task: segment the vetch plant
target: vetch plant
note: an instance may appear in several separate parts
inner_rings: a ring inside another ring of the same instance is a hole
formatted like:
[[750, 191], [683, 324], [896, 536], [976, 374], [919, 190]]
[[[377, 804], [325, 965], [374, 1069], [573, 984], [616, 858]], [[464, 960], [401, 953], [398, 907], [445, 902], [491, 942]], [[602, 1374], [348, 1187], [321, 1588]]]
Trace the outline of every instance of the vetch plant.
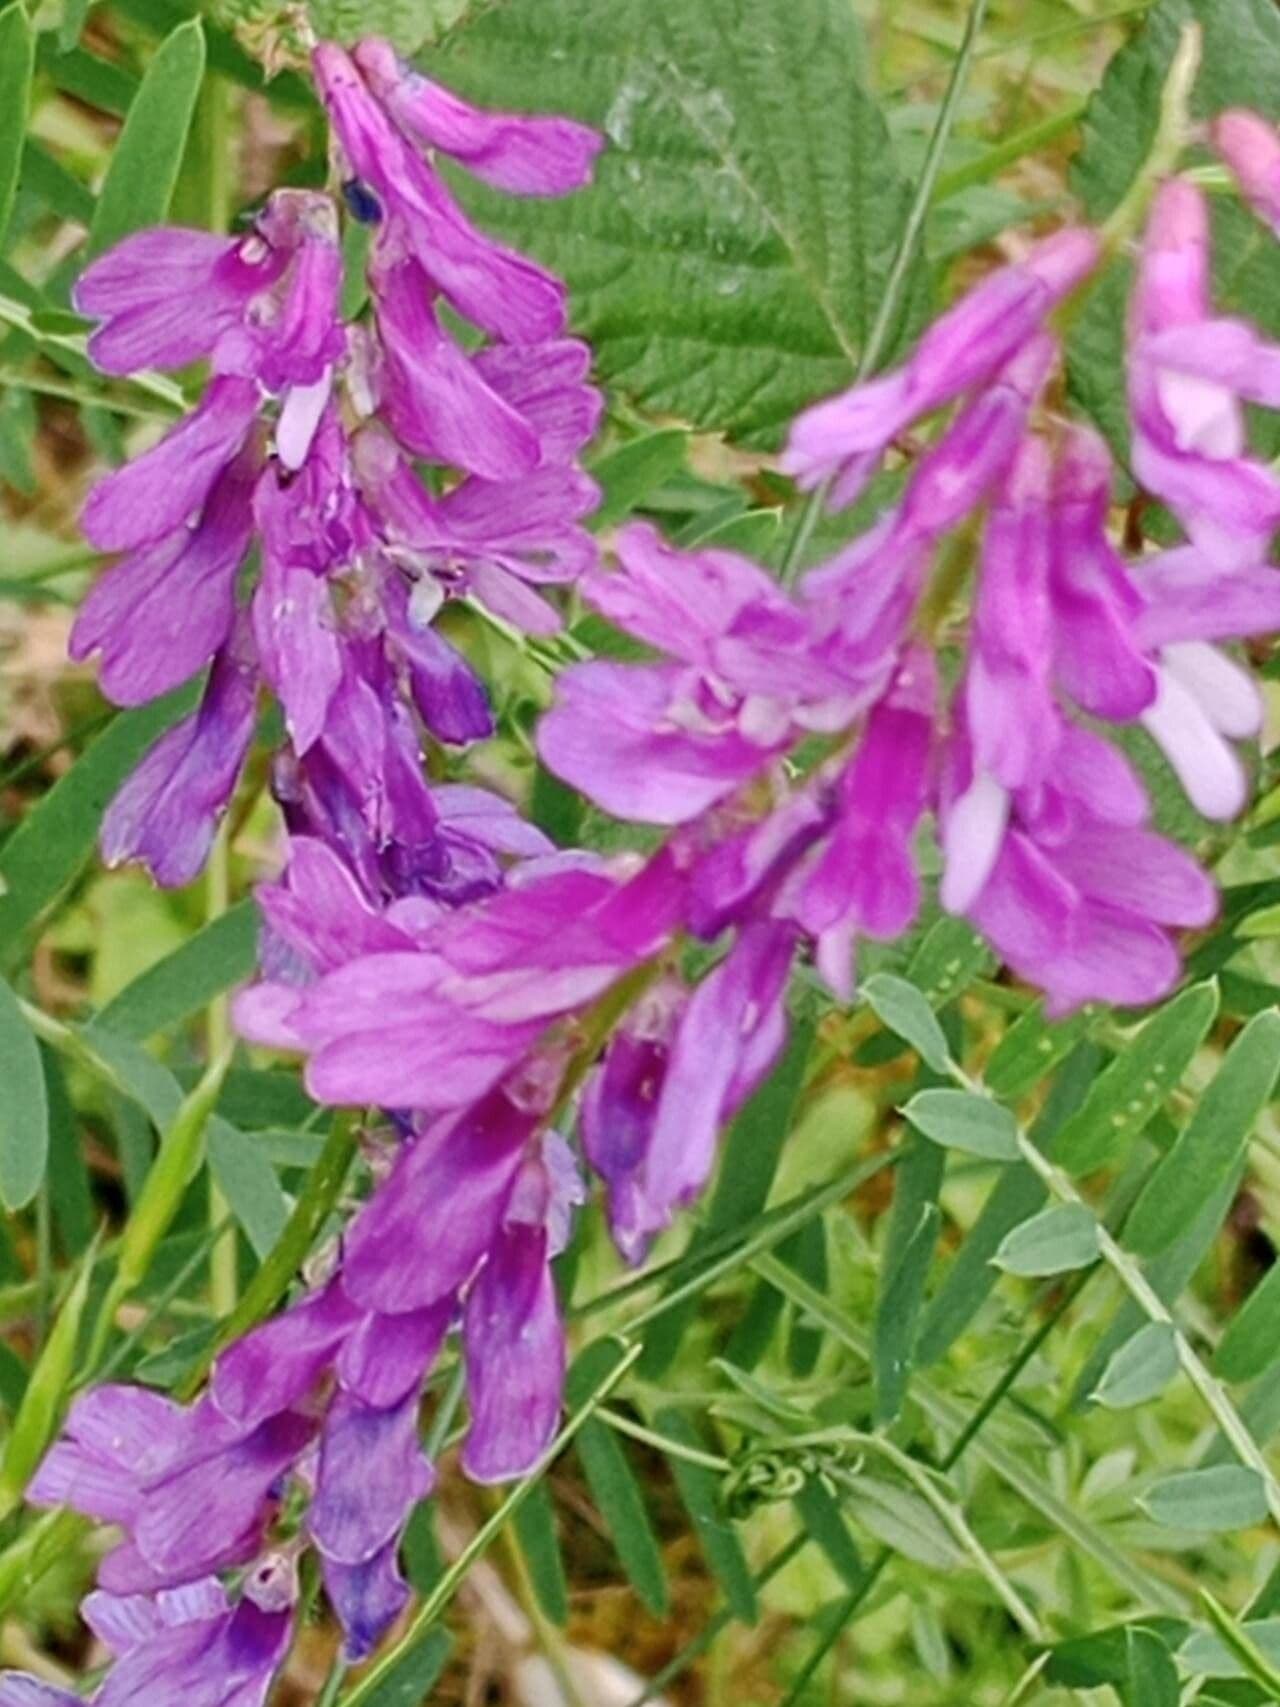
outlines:
[[[1280, 1051], [1270, 959], [1233, 973], [1248, 921], [1272, 907], [1267, 804], [1232, 843], [1264, 776], [1268, 642], [1280, 626], [1273, 410], [1280, 406], [1280, 331], [1219, 300], [1212, 203], [1222, 200], [1272, 266], [1280, 209], [1280, 137], [1271, 118], [1224, 99], [1219, 38], [1164, 0], [1125, 51], [1160, 59], [1145, 153], [1112, 205], [1041, 228], [883, 350], [918, 278], [918, 242], [986, 8], [972, 7], [912, 208], [889, 186], [898, 232], [861, 378], [802, 407], [754, 481], [789, 506], [779, 539], [686, 463], [684, 431], [639, 429], [597, 312], [598, 351], [573, 333], [566, 282], [485, 224], [583, 219], [587, 254], [634, 136], [625, 83], [601, 124], [473, 102], [374, 34], [343, 47], [291, 12], [271, 50], [325, 145], [232, 234], [146, 223], [78, 268], [69, 293], [87, 337], [40, 303], [4, 310], [102, 409], [143, 396], [191, 406], [88, 491], [80, 526], [108, 564], [79, 601], [67, 645], [139, 729], [91, 779], [102, 865], [222, 897], [203, 938], [227, 932], [228, 840], [256, 837], [255, 942], [211, 976], [207, 1072], [192, 1092], [130, 1037], [130, 1005], [182, 1000], [187, 963], [145, 974], [84, 1028], [14, 1000], [0, 1054], [45, 1075], [33, 1038], [165, 1133], [158, 1157], [123, 1150], [129, 1201], [120, 1241], [92, 1256], [15, 1418], [4, 1486], [44, 1516], [0, 1554], [0, 1607], [71, 1512], [111, 1530], [84, 1602], [98, 1707], [176, 1700], [253, 1707], [288, 1678], [323, 1604], [341, 1632], [322, 1701], [379, 1702], [507, 1517], [517, 1524], [520, 1587], [556, 1622], [555, 1540], [530, 1495], [571, 1439], [642, 1598], [659, 1608], [666, 1582], [618, 1437], [664, 1452], [734, 1612], [751, 1617], [778, 1563], [751, 1571], [734, 1529], [792, 1500], [802, 1527], [779, 1561], [815, 1539], [842, 1589], [789, 1705], [892, 1566], [971, 1571], [1031, 1650], [1011, 1700], [1047, 1677], [1145, 1702], [1177, 1700], [1183, 1672], [1271, 1688], [1267, 1587], [1242, 1623], [1165, 1579], [983, 1431], [1095, 1271], [1128, 1296], [1080, 1373], [1077, 1395], [1122, 1413], [1183, 1377], [1219, 1432], [1223, 1457], [1146, 1490], [1155, 1521], [1213, 1529], [1210, 1477], [1233, 1526], [1280, 1518], [1280, 1484], [1265, 1451], [1273, 1400], [1228, 1391], [1233, 1366], [1264, 1377], [1272, 1356], [1182, 1324], [1174, 1310], [1270, 1127]], [[207, 1157], [258, 1260], [171, 1367], [140, 1354], [189, 1278], [134, 1317]], [[1127, 1598], [1100, 1634], [1001, 1549], [951, 1472], [981, 1452], [988, 1472]], [[974, 1410], [926, 1371], [988, 1309], [997, 1271], [1048, 1282], [1036, 1331]], [[771, 1206], [773, 1172], [801, 1085], [810, 1112], [852, 1096], [868, 1131], [904, 1119], [858, 1163]], [[455, 1445], [460, 1484], [516, 1484], [433, 1576], [410, 1559]], [[679, 23], [662, 85], [699, 147], [754, 185], [756, 143], [726, 136]], [[667, 1375], [690, 1298], [758, 1278], [707, 1373]], [[302, 1105], [262, 1227], [261, 1156], [235, 1109], [283, 1081]], [[840, 1202], [889, 1168], [896, 1177], [866, 1330], [849, 1307], [868, 1281]], [[1087, 332], [1123, 294], [1123, 361], [1104, 409], [1089, 406]], [[61, 1672], [5, 1671], [0, 1707], [65, 1707], [85, 1694]], [[617, 1254], [638, 1273], [582, 1300], [574, 1265], [607, 1261], [592, 1225], [597, 1195]], [[574, 1700], [583, 1653], [550, 1637], [557, 1699]], [[70, 1356], [97, 1261], [108, 1265], [79, 1368]], [[965, 1166], [1002, 1172], [980, 1211], [962, 1201]], [[31, 24], [13, 7], [0, 27], [32, 77]], [[575, 1322], [608, 1310], [611, 1336], [579, 1348]], [[1076, 1180], [1106, 1163], [1118, 1177], [1098, 1202]], [[1264, 1279], [1239, 1322], [1265, 1338]], [[903, 1091], [901, 1043], [921, 1055], [915, 1096]], [[684, 1255], [660, 1261], [689, 1216], [703, 1215]], [[847, 1379], [848, 1358], [870, 1367], [869, 1401]], [[765, 223], [799, 250], [787, 206]], [[791, 1338], [757, 1374], [786, 1310]], [[938, 1272], [944, 1219], [959, 1252]]]

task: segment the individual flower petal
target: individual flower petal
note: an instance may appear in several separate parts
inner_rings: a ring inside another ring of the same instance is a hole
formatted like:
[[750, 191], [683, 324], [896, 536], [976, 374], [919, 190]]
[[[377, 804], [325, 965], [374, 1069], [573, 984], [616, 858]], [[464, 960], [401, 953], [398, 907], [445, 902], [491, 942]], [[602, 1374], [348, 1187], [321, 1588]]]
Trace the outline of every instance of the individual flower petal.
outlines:
[[218, 1357], [209, 1386], [215, 1405], [230, 1420], [249, 1432], [275, 1415], [299, 1404], [334, 1358], [361, 1316], [337, 1285], [332, 1284], [239, 1339]]
[[133, 233], [94, 261], [81, 273], [72, 294], [78, 312], [104, 322], [89, 339], [89, 357], [105, 372], [126, 375], [145, 367], [181, 368], [210, 354], [221, 336], [240, 321], [253, 299], [272, 287], [288, 263], [287, 253], [273, 249], [255, 235], [236, 240], [178, 227], [154, 227]]
[[118, 705], [141, 705], [170, 691], [201, 669], [230, 636], [234, 620], [236, 576], [251, 540], [253, 519], [250, 499], [256, 472], [256, 453], [250, 450], [233, 461], [219, 477], [194, 529], [183, 528], [139, 551], [103, 574], [81, 605], [67, 647], [73, 659], [82, 660], [98, 649], [102, 655], [99, 681], [103, 692]]
[[1243, 195], [1261, 219], [1280, 235], [1280, 139], [1273, 124], [1257, 113], [1244, 109], [1231, 109], [1219, 115], [1209, 128], [1213, 145], [1235, 177]]
[[325, 1589], [344, 1632], [344, 1658], [354, 1665], [370, 1654], [409, 1602], [410, 1592], [397, 1567], [397, 1544], [393, 1542], [372, 1558], [353, 1565], [334, 1560], [321, 1553], [320, 1560]]
[[[494, 1092], [456, 1120], [443, 1122], [401, 1155], [390, 1177], [355, 1222], [348, 1240], [343, 1285], [351, 1298], [367, 1309], [390, 1314], [418, 1311], [452, 1298], [472, 1275], [492, 1243], [519, 1167], [522, 1150], [534, 1130], [535, 1117], [516, 1108], [503, 1093]], [[448, 1214], [439, 1218], [432, 1211], [448, 1204]]]
[[524, 1475], [537, 1464], [554, 1438], [560, 1407], [565, 1365], [565, 1341], [548, 1255], [546, 1228], [512, 1221], [497, 1236], [467, 1300], [463, 1328], [471, 1424], [462, 1452], [463, 1469], [476, 1482], [499, 1482]]
[[842, 507], [854, 501], [890, 443], [913, 421], [985, 381], [1032, 339], [1051, 308], [1087, 276], [1097, 263], [1100, 251], [1097, 235], [1084, 229], [1068, 229], [1040, 243], [1024, 260], [993, 273], [934, 322], [903, 369], [860, 384], [843, 395], [805, 411], [794, 424], [783, 465], [805, 488], [833, 479], [832, 505]]
[[420, 1310], [395, 1314], [368, 1313], [347, 1337], [336, 1364], [338, 1379], [344, 1389], [369, 1407], [384, 1408], [399, 1405], [409, 1393], [418, 1389], [437, 1356], [456, 1312], [455, 1302], [451, 1299]]
[[415, 1390], [393, 1407], [380, 1410], [341, 1390], [331, 1403], [322, 1432], [315, 1496], [308, 1517], [308, 1528], [322, 1554], [348, 1566], [368, 1562], [399, 1534], [413, 1505], [428, 1493], [435, 1479], [418, 1443], [418, 1398]]
[[221, 378], [210, 383], [199, 406], [152, 449], [99, 482], [91, 492], [82, 514], [82, 527], [90, 543], [102, 551], [138, 549], [182, 528], [203, 508], [218, 478], [240, 450], [258, 409], [258, 389], [250, 382], [236, 378]]
[[355, 49], [355, 59], [368, 83], [402, 129], [430, 147], [449, 154], [486, 182], [517, 195], [560, 196], [587, 185], [604, 138], [592, 128], [561, 117], [528, 116], [480, 110], [401, 62], [388, 42], [367, 37]]
[[198, 712], [164, 735], [149, 751], [115, 797], [104, 818], [101, 833], [101, 852], [108, 867], [136, 858], [148, 867], [157, 884], [179, 888], [192, 881], [203, 867], [213, 841], [219, 819], [233, 793], [256, 724], [256, 686], [252, 670], [235, 656], [234, 643], [218, 653]]

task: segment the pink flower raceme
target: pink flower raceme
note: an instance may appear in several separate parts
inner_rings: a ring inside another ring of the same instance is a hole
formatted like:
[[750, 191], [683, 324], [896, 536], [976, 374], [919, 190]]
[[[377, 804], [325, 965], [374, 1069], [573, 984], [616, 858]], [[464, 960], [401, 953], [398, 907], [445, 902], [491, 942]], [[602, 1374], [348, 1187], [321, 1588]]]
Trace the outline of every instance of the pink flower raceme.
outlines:
[[831, 478], [833, 506], [841, 507], [854, 501], [893, 440], [915, 421], [987, 382], [1039, 333], [1050, 310], [1096, 266], [1101, 252], [1096, 234], [1084, 229], [1069, 229], [1039, 243], [1027, 258], [990, 276], [934, 322], [905, 366], [804, 411], [793, 426], [783, 466], [805, 489]]

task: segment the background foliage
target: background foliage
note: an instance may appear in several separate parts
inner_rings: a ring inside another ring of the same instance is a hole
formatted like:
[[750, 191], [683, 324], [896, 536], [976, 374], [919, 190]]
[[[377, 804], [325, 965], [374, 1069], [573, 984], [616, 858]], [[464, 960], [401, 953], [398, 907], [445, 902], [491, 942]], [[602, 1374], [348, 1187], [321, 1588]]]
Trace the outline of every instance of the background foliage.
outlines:
[[[1280, 1700], [1280, 1264], [1280, 1130], [1272, 1097], [1280, 1053], [1280, 795], [1260, 754], [1259, 804], [1243, 828], [1215, 842], [1147, 759], [1169, 828], [1213, 858], [1226, 892], [1221, 921], [1193, 945], [1187, 989], [1146, 1017], [1091, 1010], [1054, 1026], [959, 924], [932, 914], [913, 941], [879, 957], [852, 1012], [834, 1011], [801, 981], [789, 1055], [729, 1133], [716, 1189], [637, 1279], [621, 1275], [592, 1210], [561, 1265], [576, 1346], [564, 1451], [544, 1475], [491, 1501], [453, 1478], [410, 1530], [414, 1620], [342, 1699], [384, 1707], [439, 1700], [890, 1704], [1107, 1702], [1240, 1707]], [[143, 749], [192, 697], [115, 715], [63, 656], [68, 621], [97, 561], [77, 541], [75, 515], [89, 478], [182, 409], [182, 389], [158, 378], [111, 384], [91, 372], [67, 292], [83, 261], [130, 229], [166, 217], [227, 228], [275, 182], [323, 178], [324, 131], [302, 79], [260, 69], [287, 54], [289, 23], [255, 0], [10, 1], [0, 19], [0, 927], [0, 1265], [0, 1657], [60, 1678], [98, 1662], [71, 1614], [98, 1545], [75, 1521], [23, 1513], [20, 1492], [69, 1392], [94, 1369], [189, 1391], [238, 1291], [242, 1316], [324, 1236], [324, 1207], [359, 1184], [343, 1134], [278, 1064], [245, 1050], [209, 1078], [227, 1038], [226, 995], [254, 965], [253, 880], [273, 867], [273, 822], [260, 769], [243, 789], [208, 883], [174, 896], [93, 862], [103, 806]], [[560, 204], [508, 204], [470, 188], [482, 215], [567, 275], [611, 402], [594, 469], [606, 492], [600, 530], [642, 512], [685, 544], [715, 538], [778, 560], [797, 506], [768, 459], [791, 412], [857, 366], [910, 212], [968, 11], [954, 0], [314, 0], [318, 29], [386, 32], [471, 97], [589, 118], [611, 139], [596, 189]], [[1280, 118], [1280, 15], [1270, 0], [991, 0], [928, 203], [923, 241], [882, 357], [979, 268], [1016, 251], [1030, 224], [1113, 208], [1142, 158], [1171, 45], [1188, 16], [1205, 25], [1202, 109], [1244, 102]], [[454, 634], [497, 687], [501, 733], [464, 761], [464, 773], [516, 793], [558, 839], [611, 847], [620, 832], [534, 766], [528, 734], [567, 648], [513, 646], [463, 613]], [[1073, 330], [1073, 397], [1122, 445], [1120, 262]], [[1224, 194], [1217, 198], [1222, 300], [1280, 333], [1280, 258]], [[328, 1676], [336, 1635], [317, 1612], [292, 1658], [280, 1700], [314, 1702]], [[159, 1179], [191, 1177], [180, 1215], [164, 1229], [150, 1220]], [[571, 630], [577, 647], [609, 652], [621, 638], [590, 617]]]

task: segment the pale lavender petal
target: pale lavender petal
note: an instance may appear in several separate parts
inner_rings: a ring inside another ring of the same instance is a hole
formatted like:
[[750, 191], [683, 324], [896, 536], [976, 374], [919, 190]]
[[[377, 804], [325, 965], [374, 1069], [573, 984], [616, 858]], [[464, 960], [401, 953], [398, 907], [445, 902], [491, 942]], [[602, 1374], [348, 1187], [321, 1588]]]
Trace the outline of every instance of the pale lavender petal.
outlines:
[[435, 1478], [418, 1442], [418, 1397], [415, 1391], [393, 1408], [377, 1409], [342, 1391], [332, 1401], [322, 1434], [316, 1489], [307, 1524], [318, 1549], [331, 1560], [350, 1565], [369, 1561], [398, 1535], [413, 1505], [429, 1492]]
[[1245, 771], [1234, 751], [1214, 726], [1195, 696], [1167, 670], [1160, 670], [1156, 701], [1143, 715], [1143, 724], [1164, 752], [1193, 805], [1207, 818], [1225, 820], [1242, 811], [1248, 795]]
[[371, 1653], [410, 1600], [410, 1592], [397, 1567], [397, 1544], [393, 1542], [374, 1557], [355, 1565], [344, 1564], [320, 1554], [321, 1570], [326, 1592], [344, 1632], [344, 1655], [349, 1663], [357, 1663]]

